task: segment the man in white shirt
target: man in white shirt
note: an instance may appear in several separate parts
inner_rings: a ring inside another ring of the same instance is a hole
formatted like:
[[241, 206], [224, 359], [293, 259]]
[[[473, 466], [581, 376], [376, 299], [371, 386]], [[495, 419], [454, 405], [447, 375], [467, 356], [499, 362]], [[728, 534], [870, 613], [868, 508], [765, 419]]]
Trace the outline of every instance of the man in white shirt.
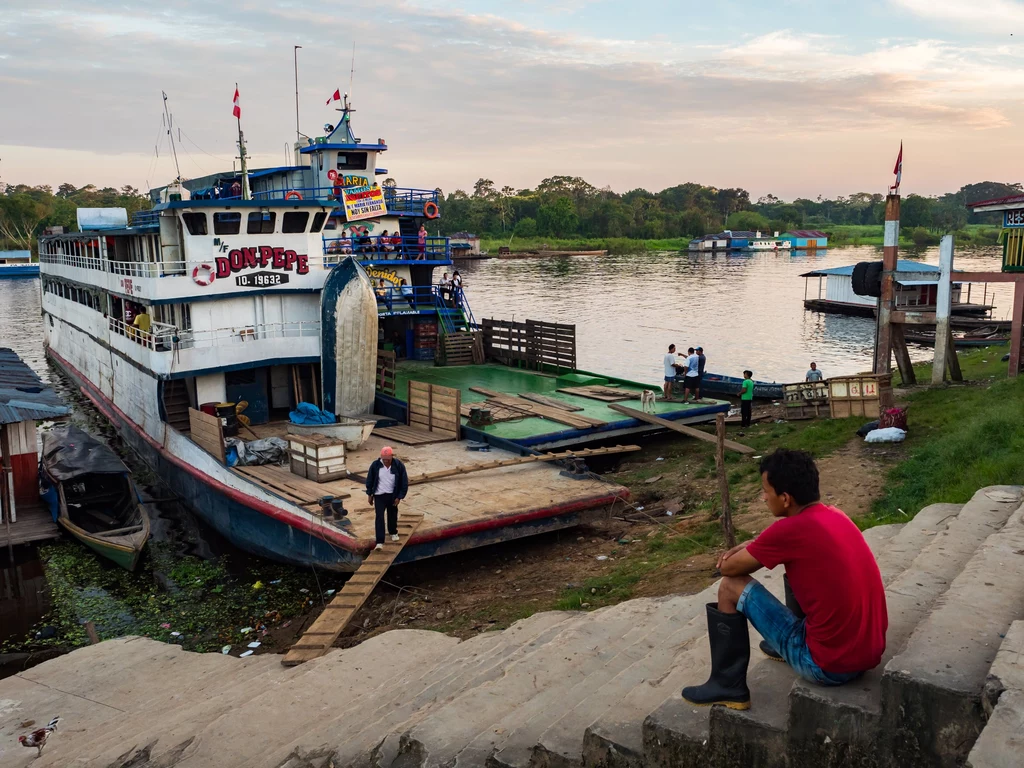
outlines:
[[397, 519], [399, 503], [405, 498], [408, 490], [408, 475], [402, 462], [393, 456], [393, 450], [389, 445], [381, 449], [380, 458], [372, 463], [366, 477], [366, 491], [369, 503], [375, 510], [375, 520], [376, 550], [383, 549], [385, 538], [385, 515], [386, 513], [387, 530], [391, 535], [392, 542], [399, 542]]
[[672, 399], [672, 386], [680, 367], [676, 358], [682, 355], [676, 352], [676, 345], [670, 344], [668, 348], [668, 353], [663, 357], [664, 369], [664, 376], [663, 393], [664, 399], [668, 400]]
[[694, 395], [694, 400], [696, 403], [699, 386], [699, 356], [695, 353], [695, 349], [691, 347], [688, 350], [686, 360], [686, 371], [684, 379], [684, 401], [685, 403], [692, 392]]

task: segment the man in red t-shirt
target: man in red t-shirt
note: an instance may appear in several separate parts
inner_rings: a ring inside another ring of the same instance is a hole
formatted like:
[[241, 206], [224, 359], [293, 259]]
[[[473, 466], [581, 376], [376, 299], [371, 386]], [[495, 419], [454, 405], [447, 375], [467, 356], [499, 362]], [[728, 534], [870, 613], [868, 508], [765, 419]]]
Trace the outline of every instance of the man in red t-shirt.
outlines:
[[[764, 500], [777, 520], [754, 540], [737, 546], [722, 555], [717, 564], [722, 574], [717, 604], [707, 604], [712, 663], [711, 677], [705, 685], [683, 688], [683, 698], [693, 704], [706, 706], [719, 703], [735, 709], [748, 709], [751, 704], [746, 679], [749, 652], [748, 619], [764, 638], [759, 648], [773, 659], [787, 662], [801, 677], [824, 686], [842, 685], [878, 665], [885, 648], [887, 617], [884, 588], [875, 559], [858, 528], [844, 513], [819, 501], [819, 474], [810, 454], [782, 449], [762, 459], [760, 466]], [[783, 604], [750, 575], [764, 566], [771, 570], [782, 563], [786, 568], [787, 606]]]

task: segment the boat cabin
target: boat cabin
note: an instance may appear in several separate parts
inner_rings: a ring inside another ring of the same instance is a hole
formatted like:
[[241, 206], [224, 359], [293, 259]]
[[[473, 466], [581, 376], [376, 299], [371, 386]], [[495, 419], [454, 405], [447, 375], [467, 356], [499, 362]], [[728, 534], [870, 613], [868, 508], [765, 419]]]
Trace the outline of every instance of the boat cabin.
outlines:
[[822, 249], [827, 248], [827, 234], [821, 231], [813, 230], [791, 230], [783, 233], [779, 238], [790, 243], [790, 247], [794, 249]]

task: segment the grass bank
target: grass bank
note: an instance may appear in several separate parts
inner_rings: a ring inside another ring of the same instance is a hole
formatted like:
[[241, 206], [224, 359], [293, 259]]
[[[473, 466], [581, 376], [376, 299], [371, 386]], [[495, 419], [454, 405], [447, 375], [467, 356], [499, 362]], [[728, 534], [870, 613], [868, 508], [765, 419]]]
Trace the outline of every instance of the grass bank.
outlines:
[[[883, 225], [833, 225], [821, 228], [829, 235], [829, 245], [873, 245], [882, 246], [884, 236]], [[956, 245], [964, 246], [995, 245], [998, 241], [999, 227], [990, 225], [969, 225], [955, 233]], [[900, 244], [910, 246], [925, 246], [938, 244], [942, 236], [923, 228], [902, 228], [900, 234]]]

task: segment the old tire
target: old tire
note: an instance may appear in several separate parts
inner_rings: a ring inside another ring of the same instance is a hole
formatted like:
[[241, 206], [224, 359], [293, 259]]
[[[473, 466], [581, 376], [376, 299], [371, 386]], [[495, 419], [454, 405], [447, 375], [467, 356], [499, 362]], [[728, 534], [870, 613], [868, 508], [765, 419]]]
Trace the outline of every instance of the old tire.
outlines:
[[881, 293], [881, 286], [882, 262], [859, 262], [854, 267], [852, 278], [852, 288], [855, 294], [863, 296], [879, 297]]

